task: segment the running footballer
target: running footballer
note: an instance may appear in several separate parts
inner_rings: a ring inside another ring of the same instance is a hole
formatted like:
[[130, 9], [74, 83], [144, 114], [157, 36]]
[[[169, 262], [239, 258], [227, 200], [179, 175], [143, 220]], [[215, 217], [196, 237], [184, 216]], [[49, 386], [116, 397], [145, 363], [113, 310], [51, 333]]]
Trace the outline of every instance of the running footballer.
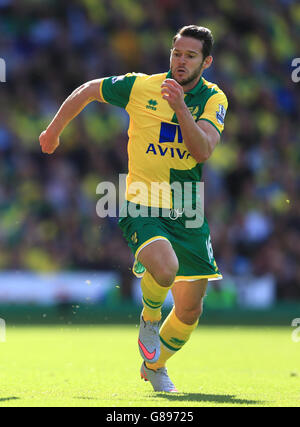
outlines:
[[[167, 373], [166, 362], [184, 346], [197, 326], [202, 313], [203, 301], [209, 280], [218, 280], [222, 278], [213, 254], [209, 228], [206, 218], [196, 227], [187, 227], [187, 222], [190, 218], [184, 205], [182, 209], [175, 209], [177, 201], [174, 189], [177, 185], [184, 190], [179, 197], [189, 200], [193, 208], [199, 197], [196, 184], [200, 182], [204, 163], [209, 159], [218, 143], [224, 127], [224, 119], [228, 105], [226, 96], [216, 84], [206, 81], [202, 76], [203, 71], [211, 66], [213, 60], [211, 53], [213, 42], [211, 31], [207, 28], [191, 25], [182, 28], [174, 37], [171, 51], [169, 72], [152, 75], [133, 73], [91, 81], [77, 88], [64, 103], [46, 130], [39, 136], [43, 153], [52, 154], [59, 145], [59, 136], [68, 123], [81, 112], [88, 103], [95, 101], [112, 104], [125, 109], [130, 116], [128, 151], [128, 168], [126, 198], [119, 221], [123, 234], [135, 256], [133, 271], [136, 276], [142, 278], [143, 310], [141, 314], [138, 347], [143, 360], [140, 372], [141, 377], [152, 384], [154, 391], [177, 392], [176, 388]], [[166, 319], [161, 325], [161, 308], [170, 289], [173, 295], [175, 305]], [[153, 183], [163, 184], [166, 192], [153, 194]], [[137, 198], [131, 189], [142, 184], [145, 191]], [[138, 216], [135, 212], [144, 212]]]

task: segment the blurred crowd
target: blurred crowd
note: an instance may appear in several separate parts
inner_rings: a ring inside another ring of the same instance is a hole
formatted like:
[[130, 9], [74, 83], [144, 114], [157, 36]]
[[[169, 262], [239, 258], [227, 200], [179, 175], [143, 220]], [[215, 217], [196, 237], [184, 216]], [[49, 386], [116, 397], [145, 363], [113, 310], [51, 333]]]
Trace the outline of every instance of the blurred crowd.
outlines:
[[96, 186], [103, 181], [118, 182], [118, 174], [127, 172], [127, 115], [122, 109], [97, 103], [90, 104], [78, 118], [71, 123], [62, 135], [60, 147], [53, 156], [41, 154], [38, 137], [53, 117], [61, 103], [75, 88], [92, 79], [135, 71], [149, 74], [169, 71], [169, 52], [173, 35], [184, 25], [195, 24], [209, 27], [213, 31], [215, 41], [213, 66], [203, 76], [208, 80], [217, 83], [227, 95], [229, 104], [222, 141], [205, 167], [205, 210], [210, 225], [215, 255], [223, 275], [261, 277], [267, 274], [274, 278], [278, 300], [300, 300], [300, 182], [298, 173], [300, 165], [300, 83], [292, 82], [292, 59], [300, 56], [300, 2], [291, 0], [212, 0], [208, 2], [188, 0], [25, 0], [0, 0], [0, 56], [6, 60], [7, 82], [0, 85], [0, 270], [27, 270], [42, 271], [112, 269], [123, 274], [123, 296], [131, 296], [131, 267], [132, 257], [117, 225], [117, 218], [99, 218], [96, 213]]

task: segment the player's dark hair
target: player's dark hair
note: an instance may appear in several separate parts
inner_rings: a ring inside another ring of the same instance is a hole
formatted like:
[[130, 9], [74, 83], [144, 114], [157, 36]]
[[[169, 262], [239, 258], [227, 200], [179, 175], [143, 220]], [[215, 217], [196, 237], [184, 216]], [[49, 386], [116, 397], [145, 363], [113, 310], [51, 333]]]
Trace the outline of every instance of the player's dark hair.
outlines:
[[173, 46], [179, 36], [183, 36], [190, 37], [197, 39], [203, 42], [203, 49], [202, 47], [203, 59], [204, 59], [211, 54], [212, 49], [214, 41], [212, 33], [208, 28], [198, 26], [194, 25], [188, 25], [190, 26], [185, 26], [180, 29], [174, 37], [173, 40]]

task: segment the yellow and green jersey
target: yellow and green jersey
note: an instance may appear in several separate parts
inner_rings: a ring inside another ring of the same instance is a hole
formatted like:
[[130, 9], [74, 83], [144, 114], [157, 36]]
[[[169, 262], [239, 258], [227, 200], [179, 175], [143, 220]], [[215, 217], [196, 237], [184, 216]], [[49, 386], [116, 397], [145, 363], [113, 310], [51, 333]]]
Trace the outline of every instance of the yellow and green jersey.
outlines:
[[[138, 198], [140, 205], [167, 208], [172, 209], [171, 183], [176, 182], [200, 182], [202, 173], [202, 163], [197, 163], [188, 150], [184, 142], [177, 118], [167, 101], [162, 98], [161, 91], [161, 85], [166, 78], [171, 78], [171, 72], [151, 75], [131, 73], [121, 76], [111, 77], [103, 79], [100, 86], [100, 94], [105, 102], [124, 108], [130, 116], [128, 151], [128, 172], [126, 190], [126, 200], [136, 203], [136, 191], [140, 192]], [[226, 111], [228, 104], [225, 94], [214, 84], [207, 81], [202, 77], [197, 85], [189, 92], [185, 94], [185, 102], [196, 122], [200, 120], [205, 120], [211, 123], [220, 134], [223, 130]], [[166, 193], [153, 191], [152, 183], [159, 183], [169, 187], [170, 197], [164, 197]]]

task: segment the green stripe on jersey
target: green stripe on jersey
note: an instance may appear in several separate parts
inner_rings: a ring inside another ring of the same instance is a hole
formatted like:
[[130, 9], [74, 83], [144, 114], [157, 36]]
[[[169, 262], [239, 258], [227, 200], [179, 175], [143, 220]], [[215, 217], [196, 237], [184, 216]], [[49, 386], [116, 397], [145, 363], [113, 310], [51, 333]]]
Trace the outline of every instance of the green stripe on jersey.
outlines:
[[126, 108], [127, 104], [128, 104], [132, 88], [134, 84], [138, 74], [128, 73], [128, 74], [121, 76], [108, 77], [103, 80], [102, 91], [103, 96], [105, 101], [111, 104], [119, 107]]

